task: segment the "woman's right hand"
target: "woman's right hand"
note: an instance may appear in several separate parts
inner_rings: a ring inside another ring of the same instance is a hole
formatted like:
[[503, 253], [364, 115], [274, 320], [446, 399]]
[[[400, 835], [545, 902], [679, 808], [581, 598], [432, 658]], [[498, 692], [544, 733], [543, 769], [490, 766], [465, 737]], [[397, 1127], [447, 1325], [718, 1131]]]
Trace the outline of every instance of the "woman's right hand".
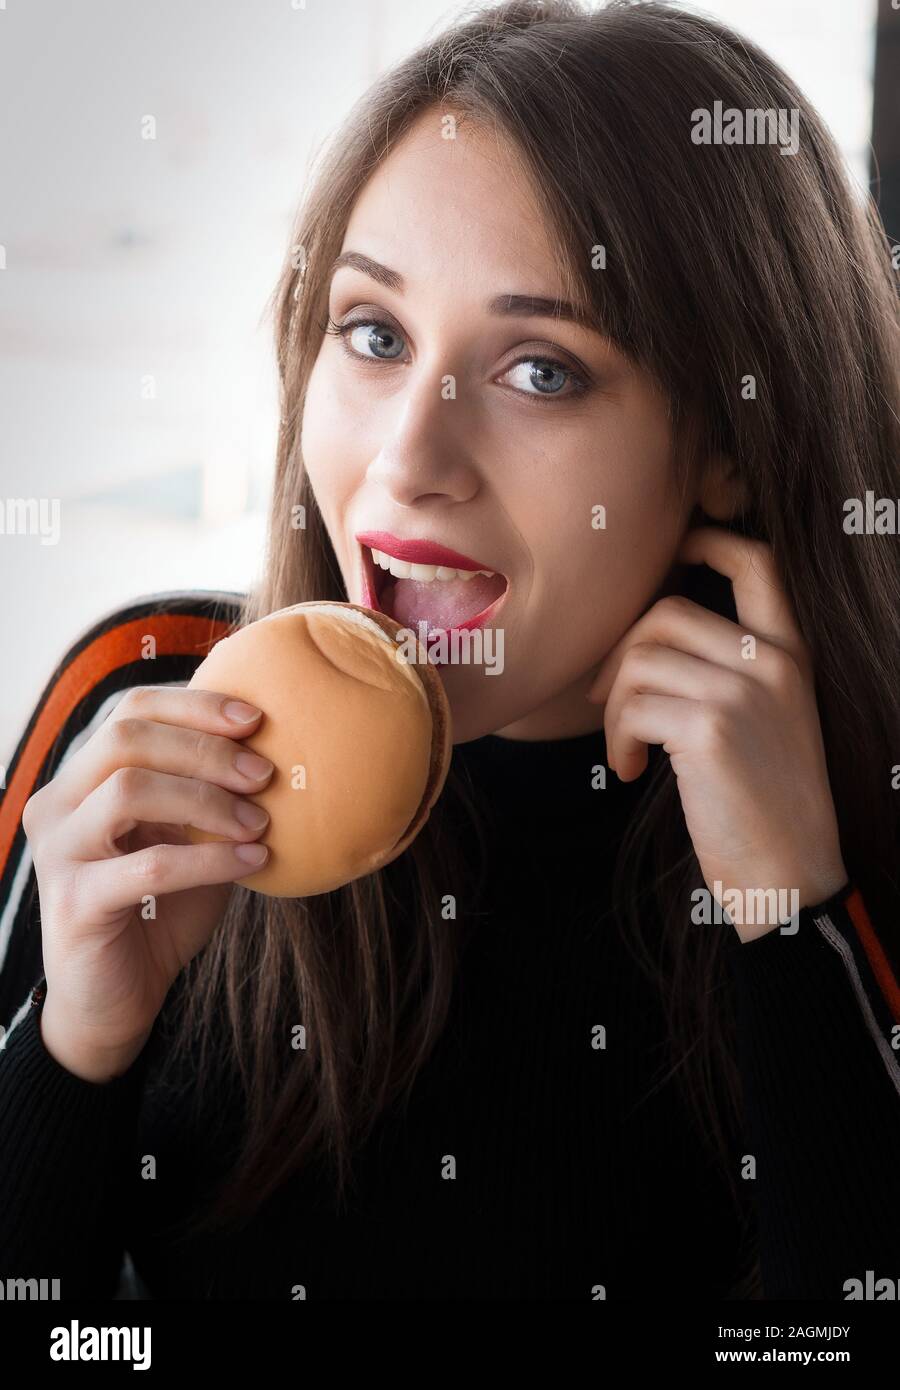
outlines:
[[[41, 1021], [42, 1041], [56, 1060], [84, 1079], [102, 1081], [124, 1072], [144, 1046], [169, 990], [180, 971], [207, 943], [224, 910], [233, 882], [261, 868], [269, 852], [254, 842], [268, 824], [268, 816], [248, 798], [266, 787], [274, 768], [238, 742], [256, 730], [262, 713], [223, 694], [190, 689], [146, 686], [129, 690], [99, 729], [26, 804], [21, 820], [33, 854], [40, 898], [44, 974], [47, 986]], [[184, 825], [228, 837], [227, 842], [190, 843]]]

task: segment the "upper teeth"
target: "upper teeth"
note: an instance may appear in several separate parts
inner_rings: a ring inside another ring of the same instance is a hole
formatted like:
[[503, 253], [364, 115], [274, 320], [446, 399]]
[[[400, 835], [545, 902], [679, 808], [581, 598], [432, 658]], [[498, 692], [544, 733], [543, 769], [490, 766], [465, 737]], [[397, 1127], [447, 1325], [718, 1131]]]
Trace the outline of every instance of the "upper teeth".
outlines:
[[372, 549], [371, 553], [376, 564], [398, 578], [410, 578], [418, 581], [449, 580], [456, 579], [469, 580], [477, 574], [491, 576], [494, 572], [486, 570], [465, 570], [439, 566], [411, 563]]

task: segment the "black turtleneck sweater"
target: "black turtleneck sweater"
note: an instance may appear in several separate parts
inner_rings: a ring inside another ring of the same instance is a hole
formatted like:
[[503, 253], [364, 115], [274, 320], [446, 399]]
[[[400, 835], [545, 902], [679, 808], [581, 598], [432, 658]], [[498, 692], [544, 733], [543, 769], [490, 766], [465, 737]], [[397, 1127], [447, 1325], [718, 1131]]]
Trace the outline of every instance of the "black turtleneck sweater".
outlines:
[[[151, 1297], [291, 1299], [301, 1284], [308, 1298], [724, 1298], [738, 1275], [743, 1235], [759, 1235], [765, 1297], [843, 1299], [848, 1278], [900, 1277], [900, 1214], [895, 1173], [900, 1144], [900, 1071], [855, 931], [843, 893], [802, 913], [796, 936], [773, 932], [744, 945], [727, 923], [727, 960], [723, 987], [737, 1015], [744, 1112], [726, 1159], [739, 1188], [736, 1202], [672, 1075], [661, 995], [638, 969], [607, 909], [613, 857], [644, 782], [593, 787], [592, 772], [606, 759], [603, 734], [528, 744], [490, 736], [455, 748], [489, 814], [486, 897], [469, 902], [467, 884], [453, 885], [459, 914], [477, 913], [460, 958], [450, 1019], [401, 1119], [385, 1118], [360, 1155], [361, 1187], [348, 1212], [335, 1213], [326, 1188], [308, 1171], [281, 1188], [241, 1235], [201, 1239], [176, 1250], [157, 1233], [177, 1215], [195, 1209], [223, 1149], [185, 1096], [164, 1096], [148, 1084], [159, 1030], [127, 1073], [104, 1085], [85, 1082], [60, 1066], [41, 1044], [38, 1003], [14, 1026], [0, 1055], [0, 1277], [59, 1277], [62, 1298], [113, 1295], [126, 1250]], [[156, 1177], [147, 1178], [146, 1155], [156, 1157]]]

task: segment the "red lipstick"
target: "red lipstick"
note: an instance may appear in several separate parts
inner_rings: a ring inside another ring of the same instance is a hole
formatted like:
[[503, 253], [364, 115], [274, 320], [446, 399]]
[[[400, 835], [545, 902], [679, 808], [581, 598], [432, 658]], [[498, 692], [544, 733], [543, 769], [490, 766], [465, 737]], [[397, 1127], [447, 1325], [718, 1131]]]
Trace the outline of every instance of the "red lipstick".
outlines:
[[[402, 540], [384, 531], [369, 531], [355, 534], [361, 548], [362, 603], [375, 611], [383, 611], [377, 597], [384, 586], [384, 572], [375, 565], [371, 550], [377, 550], [413, 564], [426, 564], [464, 570], [486, 570], [499, 575], [506, 582], [503, 592], [483, 610], [454, 626], [450, 631], [479, 628], [493, 618], [507, 597], [509, 582], [501, 572], [489, 565], [434, 542], [422, 540]], [[428, 637], [438, 636], [444, 629], [434, 627]]]
[[497, 571], [491, 566], [436, 543], [423, 540], [402, 540], [387, 532], [374, 531], [357, 534], [356, 538], [361, 544], [388, 554], [398, 559], [414, 563], [444, 566], [449, 568]]

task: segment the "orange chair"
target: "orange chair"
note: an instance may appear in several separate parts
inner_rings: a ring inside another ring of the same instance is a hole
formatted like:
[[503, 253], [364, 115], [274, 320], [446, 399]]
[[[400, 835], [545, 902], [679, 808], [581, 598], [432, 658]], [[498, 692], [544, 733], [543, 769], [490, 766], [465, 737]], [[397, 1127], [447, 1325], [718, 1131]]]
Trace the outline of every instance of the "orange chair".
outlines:
[[112, 612], [80, 637], [64, 656], [48, 682], [14, 754], [0, 796], [0, 1038], [9, 1034], [31, 1005], [32, 993], [44, 989], [37, 883], [30, 851], [21, 823], [22, 810], [32, 793], [51, 780], [68, 756], [72, 755], [104, 720], [130, 686], [155, 684], [186, 685], [211, 647], [237, 625], [243, 596], [237, 592], [182, 591], [151, 595]]

